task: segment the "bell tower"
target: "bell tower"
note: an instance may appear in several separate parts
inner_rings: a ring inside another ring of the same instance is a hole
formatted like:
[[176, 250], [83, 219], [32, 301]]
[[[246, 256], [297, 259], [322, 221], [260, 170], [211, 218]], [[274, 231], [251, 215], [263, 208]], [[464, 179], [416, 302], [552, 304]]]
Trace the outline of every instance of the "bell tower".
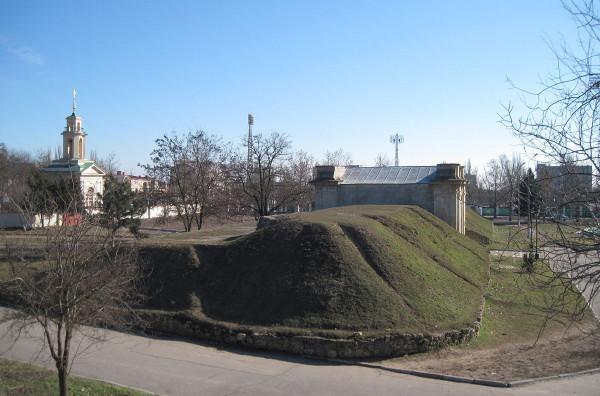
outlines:
[[67, 123], [62, 133], [63, 143], [63, 148], [62, 157], [53, 161], [42, 169], [42, 172], [53, 178], [68, 178], [78, 181], [84, 198], [83, 205], [88, 208], [94, 208], [99, 205], [98, 194], [103, 195], [103, 180], [106, 174], [94, 161], [85, 158], [85, 139], [87, 135], [82, 127], [82, 118], [76, 115], [76, 91], [73, 89], [73, 110], [71, 115], [66, 118]]
[[63, 159], [68, 160], [76, 160], [85, 158], [85, 138], [87, 134], [84, 131], [82, 127], [82, 118], [76, 115], [76, 90], [73, 90], [73, 111], [70, 116], [66, 117], [67, 125], [62, 135], [63, 137]]

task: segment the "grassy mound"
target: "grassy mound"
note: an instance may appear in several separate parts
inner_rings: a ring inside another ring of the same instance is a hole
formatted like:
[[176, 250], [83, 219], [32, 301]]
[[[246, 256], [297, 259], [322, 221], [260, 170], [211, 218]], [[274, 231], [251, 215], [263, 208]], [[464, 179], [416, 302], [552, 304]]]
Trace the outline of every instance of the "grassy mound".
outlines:
[[493, 223], [489, 220], [480, 215], [472, 209], [466, 208], [466, 235], [482, 244], [486, 245], [490, 244], [493, 238]]
[[146, 254], [153, 264], [152, 288], [161, 291], [149, 301], [154, 308], [185, 310], [215, 320], [240, 323], [248, 325], [350, 330], [390, 330], [415, 333], [428, 331], [437, 332], [468, 327], [475, 321], [488, 278], [488, 253], [479, 243], [458, 233], [436, 217], [418, 207], [404, 206], [355, 206], [291, 215], [279, 216], [257, 231], [237, 239], [226, 245], [199, 245], [192, 247], [146, 248]]

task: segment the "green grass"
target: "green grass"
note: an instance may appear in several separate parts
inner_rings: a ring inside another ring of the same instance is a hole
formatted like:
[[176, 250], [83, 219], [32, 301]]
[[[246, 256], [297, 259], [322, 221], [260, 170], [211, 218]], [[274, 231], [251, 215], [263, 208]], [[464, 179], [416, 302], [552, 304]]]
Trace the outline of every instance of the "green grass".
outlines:
[[[541, 261], [536, 263], [534, 273], [524, 273], [521, 269], [521, 258], [492, 256], [489, 287], [486, 294], [484, 315], [480, 335], [471, 345], [492, 346], [506, 342], [516, 342], [522, 339], [527, 340], [543, 331], [563, 331], [573, 324], [590, 323], [594, 321], [593, 316], [585, 306], [585, 301], [566, 279], [556, 279], [554, 274], [546, 263]], [[519, 226], [506, 225], [493, 227], [493, 233], [489, 247], [495, 249], [525, 250], [529, 248], [526, 225]], [[556, 237], [557, 227], [556, 223], [540, 223], [537, 228], [541, 235], [540, 244], [547, 238]]]
[[[481, 347], [492, 347], [499, 344], [528, 340], [544, 331], [554, 332], [565, 331], [574, 324], [578, 326], [596, 322], [588, 308], [584, 310], [585, 302], [581, 295], [570, 287], [570, 281], [554, 279], [554, 274], [545, 262], [536, 263], [534, 274], [523, 273], [521, 269], [521, 258], [491, 256], [491, 261], [489, 286], [485, 298], [485, 306], [480, 336], [470, 344]], [[467, 211], [467, 235], [470, 229], [490, 240], [486, 248], [493, 249], [528, 250], [530, 241], [527, 235], [527, 225], [515, 226], [511, 225], [493, 226], [491, 221], [479, 216], [473, 211]], [[540, 245], [552, 239], [559, 240], [563, 237], [572, 241], [585, 239], [578, 236], [576, 231], [589, 225], [575, 222], [566, 225], [549, 222], [539, 222], [538, 227]]]
[[467, 209], [465, 214], [466, 220], [466, 235], [472, 239], [484, 245], [489, 245], [492, 241], [494, 233], [494, 228], [492, 222], [476, 213], [475, 210]]
[[[577, 222], [559, 223], [548, 221], [539, 221], [533, 228], [532, 237], [529, 237], [527, 224], [524, 222], [520, 225], [508, 225], [494, 226], [494, 231], [489, 246], [490, 249], [510, 250], [530, 250], [530, 244], [541, 246], [557, 243], [562, 244], [589, 245], [599, 243], [596, 239], [583, 236], [577, 233], [579, 231], [589, 226], [586, 222]], [[537, 231], [537, 241], [536, 238], [536, 229]]]
[[[28, 396], [45, 396], [54, 394], [58, 394], [58, 380], [56, 372], [36, 366], [0, 358], [0, 395], [11, 396], [27, 395]], [[149, 393], [134, 390], [98, 381], [83, 378], [75, 376], [69, 376], [68, 386], [70, 395], [101, 396], [138, 396], [149, 395]]]
[[275, 217], [271, 225], [222, 245], [208, 244], [169, 246], [148, 246], [144, 253], [152, 267], [151, 289], [159, 290], [149, 301], [149, 308], [183, 312], [211, 320], [246, 325], [285, 328], [363, 331], [436, 332], [467, 327], [474, 322], [487, 283], [488, 267], [488, 253], [480, 244], [458, 233], [436, 217], [417, 207], [381, 206], [356, 206]]
[[[573, 290], [566, 290], [559, 286], [559, 282], [554, 280], [548, 288], [547, 280], [553, 275], [546, 263], [538, 262], [536, 266], [536, 274], [521, 273], [519, 260], [505, 257], [493, 257], [492, 261], [490, 282], [485, 301], [485, 307], [480, 336], [470, 344], [475, 346], [490, 347], [505, 343], [514, 343], [524, 340], [528, 341], [542, 332], [566, 331], [573, 324], [581, 325], [594, 322], [593, 315], [587, 310], [583, 311], [583, 315], [572, 316], [574, 312], [581, 313], [581, 309], [585, 304], [583, 298]], [[561, 301], [564, 305], [556, 306], [555, 301]]]

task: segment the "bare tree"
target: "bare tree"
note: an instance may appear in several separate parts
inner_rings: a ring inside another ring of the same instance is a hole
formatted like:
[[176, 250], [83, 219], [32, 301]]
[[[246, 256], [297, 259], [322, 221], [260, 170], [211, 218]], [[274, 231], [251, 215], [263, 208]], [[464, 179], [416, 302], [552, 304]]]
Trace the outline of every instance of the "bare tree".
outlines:
[[297, 207], [297, 211], [307, 211], [312, 204], [314, 196], [314, 187], [309, 183], [313, 178], [314, 162], [314, 158], [302, 150], [292, 153], [287, 164], [284, 179], [284, 184], [288, 190], [285, 194], [295, 197], [291, 204]]
[[[99, 330], [106, 327], [121, 329], [131, 324], [139, 324], [130, 306], [137, 296], [136, 283], [139, 278], [136, 249], [131, 246], [112, 245], [109, 233], [84, 220], [77, 225], [52, 227], [44, 230], [43, 241], [36, 240], [35, 244], [24, 244], [20, 246], [6, 246], [10, 267], [8, 280], [2, 283], [3, 294], [8, 296], [16, 306], [16, 310], [5, 310], [0, 320], [9, 324], [10, 336], [14, 338], [24, 335], [34, 326], [42, 326], [44, 344], [55, 364], [58, 374], [60, 394], [67, 395], [68, 376], [74, 360], [86, 345], [103, 340], [105, 334]], [[84, 345], [74, 340], [79, 333], [83, 336]]]
[[267, 135], [258, 134], [253, 136], [251, 151], [252, 164], [247, 161], [247, 141], [243, 140], [241, 153], [238, 154], [232, 164], [231, 171], [238, 193], [240, 206], [250, 211], [256, 216], [267, 216], [281, 210], [285, 210], [289, 205], [293, 205], [305, 198], [310, 190], [306, 177], [310, 158], [303, 154], [301, 160], [296, 163], [296, 170], [292, 165], [291, 142], [287, 135], [275, 131]]
[[386, 167], [391, 166], [391, 162], [387, 155], [379, 153], [376, 158], [375, 161], [375, 166], [378, 167]]
[[486, 188], [490, 194], [489, 203], [493, 204], [494, 210], [494, 218], [498, 217], [497, 216], [497, 211], [500, 200], [501, 189], [503, 184], [503, 176], [501, 167], [499, 162], [496, 158], [489, 161], [484, 170], [484, 181]]
[[468, 182], [466, 189], [466, 203], [469, 205], [481, 205], [482, 203], [480, 179], [478, 177], [478, 169], [472, 165], [471, 159], [468, 159], [465, 164], [465, 177]]
[[34, 156], [34, 161], [38, 167], [42, 168], [43, 167], [50, 164], [52, 160], [52, 152], [50, 148], [49, 148], [45, 150], [37, 150]]
[[95, 150], [92, 150], [90, 154], [90, 159], [94, 161], [97, 165], [109, 175], [115, 175], [120, 165], [115, 153], [112, 151], [104, 157], [100, 157]]
[[499, 158], [499, 162], [506, 190], [505, 193], [507, 202], [509, 206], [509, 221], [512, 221], [513, 207], [517, 204], [519, 191], [519, 186], [525, 175], [525, 165], [520, 155], [514, 152], [510, 159], [505, 155], [501, 155]]
[[22, 204], [26, 199], [28, 191], [28, 182], [32, 176], [39, 172], [38, 166], [32, 159], [28, 153], [11, 150], [2, 143], [0, 146], [0, 210], [3, 212], [14, 212], [18, 211], [22, 208]]
[[580, 40], [575, 48], [563, 41], [558, 48], [552, 46], [557, 62], [557, 70], [542, 83], [542, 87], [537, 91], [531, 91], [518, 88], [524, 95], [521, 107], [517, 108], [512, 104], [505, 105], [505, 112], [500, 121], [506, 126], [541, 160], [563, 165], [568, 168], [577, 163], [591, 165], [594, 169], [594, 174], [600, 174], [600, 144], [598, 137], [600, 106], [600, 55], [597, 47], [600, 43], [600, 17], [594, 6], [594, 0], [572, 1], [562, 3], [578, 25]]
[[178, 135], [174, 130], [170, 135], [165, 134], [162, 138], [156, 140], [157, 147], [151, 154], [152, 164], [141, 165], [150, 176], [169, 186], [162, 195], [163, 202], [175, 210], [177, 218], [181, 220], [185, 230], [190, 231], [194, 225], [199, 230], [207, 216], [218, 215], [225, 212], [229, 203], [228, 188], [228, 174], [227, 165], [230, 159], [231, 153], [229, 145], [222, 143], [220, 137], [209, 135], [202, 131], [190, 132], [183, 136]]
[[350, 153], [346, 152], [341, 148], [334, 151], [327, 151], [324, 158], [317, 163], [320, 165], [329, 165], [340, 166], [351, 165], [353, 161]]
[[[567, 181], [597, 178], [600, 173], [600, 55], [598, 51], [600, 43], [600, 17], [595, 0], [564, 0], [563, 5], [573, 18], [578, 28], [578, 42], [574, 44], [563, 41], [551, 47], [556, 59], [556, 69], [541, 84], [541, 88], [534, 90], [519, 89], [522, 95], [521, 103], [517, 105], [507, 104], [501, 121], [540, 161], [554, 163], [557, 174], [536, 175], [542, 179], [554, 178], [563, 189], [565, 196], [554, 196], [572, 203], [575, 196], [578, 204], [585, 204], [593, 214], [593, 209], [599, 207], [598, 194], [589, 187], [598, 184], [591, 181], [584, 183]], [[558, 279], [569, 275], [582, 292], [593, 299], [600, 288], [600, 272], [598, 268], [600, 261], [600, 239], [592, 232], [591, 239], [581, 240], [572, 237], [572, 233], [566, 231], [567, 224], [558, 224], [558, 237], [550, 237], [542, 248], [553, 254], [552, 262]], [[557, 202], [549, 202], [549, 196], [542, 194], [546, 201], [542, 205], [550, 207], [555, 206]], [[598, 227], [598, 218], [594, 216], [589, 222]], [[555, 310], [562, 307], [561, 302], [556, 302]], [[563, 220], [557, 217], [558, 223]]]

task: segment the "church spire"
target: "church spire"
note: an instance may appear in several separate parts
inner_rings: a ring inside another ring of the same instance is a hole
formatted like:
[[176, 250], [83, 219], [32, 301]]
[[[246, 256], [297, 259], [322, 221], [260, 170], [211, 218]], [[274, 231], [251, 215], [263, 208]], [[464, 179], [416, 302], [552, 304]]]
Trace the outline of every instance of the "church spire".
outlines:
[[75, 115], [76, 113], [76, 93], [77, 93], [75, 89], [73, 91], [73, 111], [72, 115]]
[[76, 90], [73, 90], [73, 112], [70, 116], [66, 117], [67, 125], [63, 133], [63, 158], [68, 159], [85, 159], [85, 140], [86, 134], [82, 127], [82, 118], [76, 115]]

